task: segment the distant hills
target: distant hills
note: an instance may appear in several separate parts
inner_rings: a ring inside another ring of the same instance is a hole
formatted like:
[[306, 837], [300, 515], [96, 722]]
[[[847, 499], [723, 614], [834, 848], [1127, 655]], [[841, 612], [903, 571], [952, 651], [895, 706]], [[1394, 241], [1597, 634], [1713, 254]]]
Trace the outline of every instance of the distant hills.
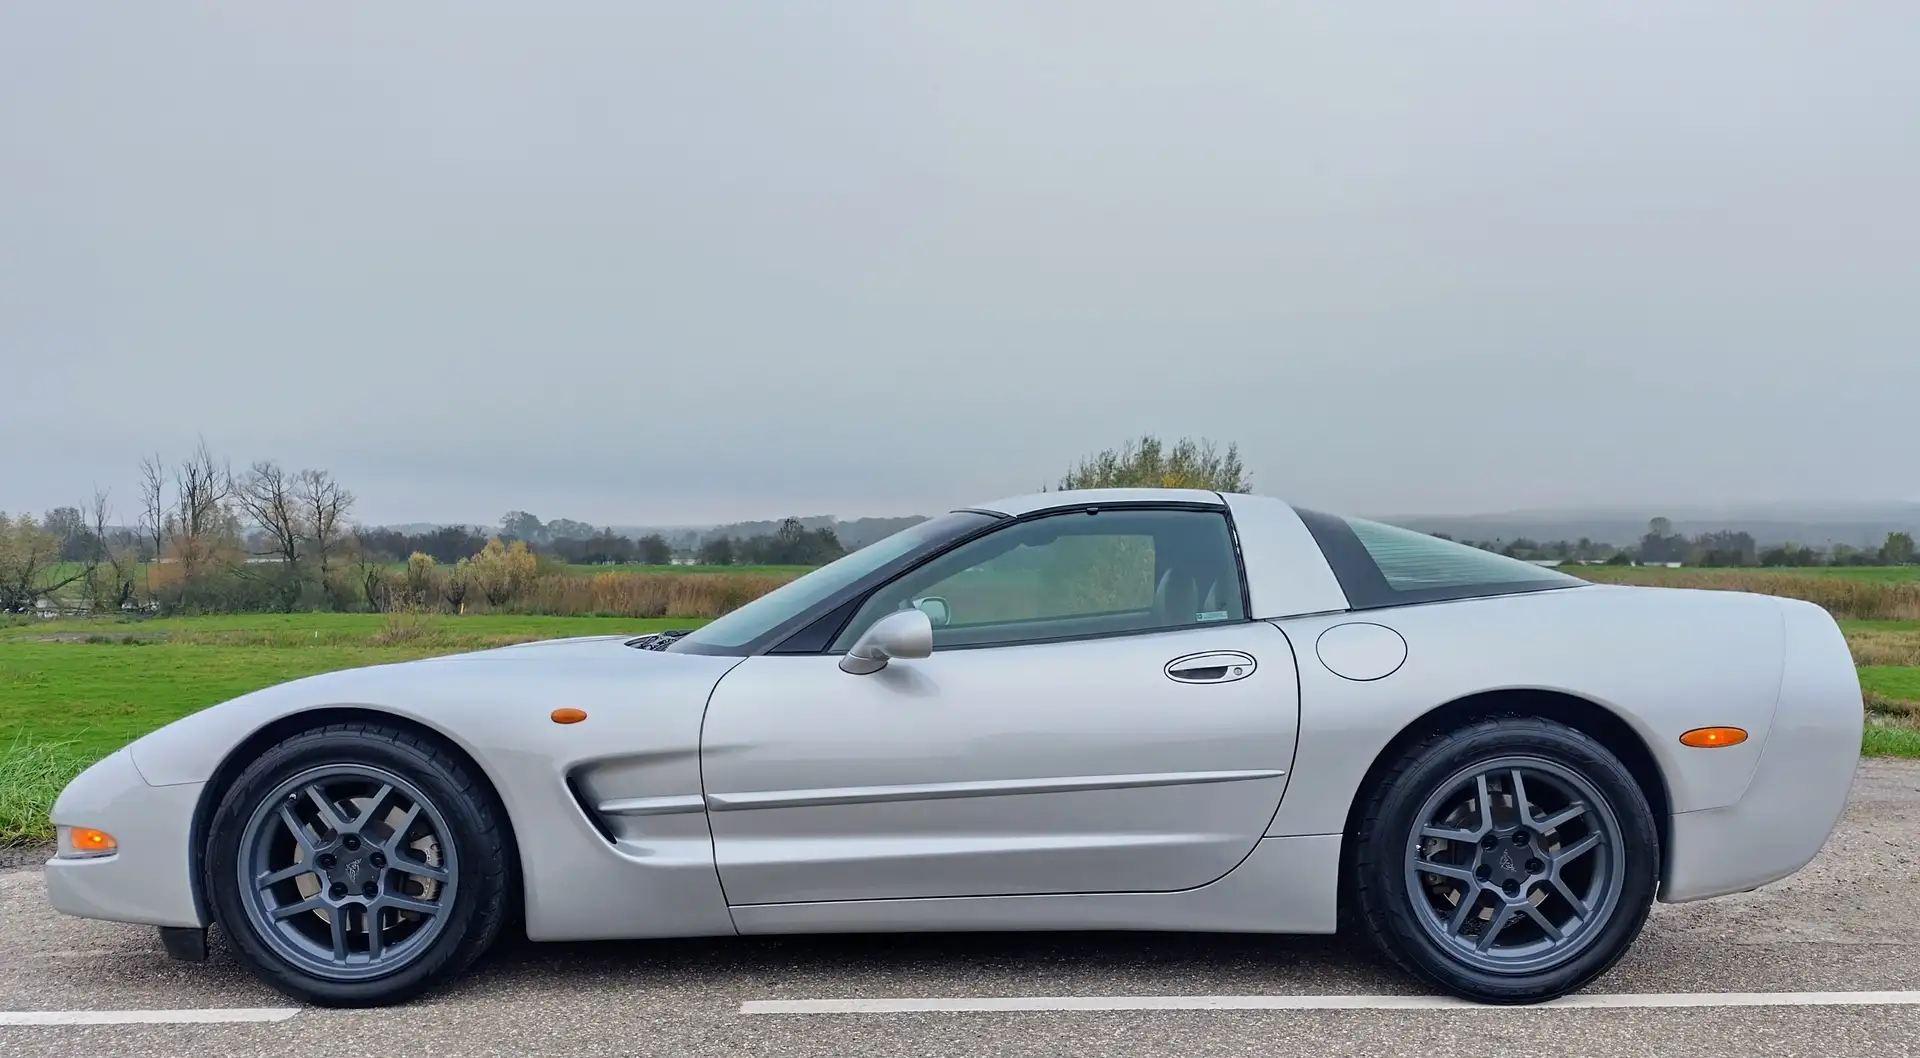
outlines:
[[[1522, 537], [1540, 541], [1587, 539], [1622, 546], [1640, 541], [1654, 516], [1667, 517], [1675, 532], [1689, 537], [1717, 530], [1746, 531], [1762, 546], [1789, 543], [1818, 547], [1839, 543], [1857, 547], [1879, 546], [1889, 532], [1904, 531], [1920, 535], [1920, 503], [1790, 505], [1786, 504], [1729, 506], [1723, 508], [1673, 507], [1648, 509], [1606, 508], [1555, 510], [1526, 510], [1470, 515], [1367, 515], [1372, 519], [1427, 532], [1444, 533], [1457, 539], [1510, 541]], [[769, 519], [716, 525], [596, 525], [632, 539], [659, 532], [677, 549], [693, 549], [702, 541], [718, 535], [746, 538], [774, 533], [782, 519]], [[925, 519], [922, 515], [844, 519], [825, 514], [799, 518], [807, 529], [831, 528], [846, 548], [857, 549]], [[385, 527], [410, 533], [431, 532], [443, 523], [412, 523]], [[497, 526], [473, 526], [477, 532], [498, 532]]]

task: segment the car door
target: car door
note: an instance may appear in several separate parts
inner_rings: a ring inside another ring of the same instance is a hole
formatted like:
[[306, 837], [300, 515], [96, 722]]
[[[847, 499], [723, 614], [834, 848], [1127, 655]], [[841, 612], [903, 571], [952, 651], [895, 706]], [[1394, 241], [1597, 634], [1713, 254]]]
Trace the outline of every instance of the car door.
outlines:
[[[869, 594], [823, 654], [751, 656], [721, 680], [710, 701], [702, 737], [702, 768], [719, 876], [731, 904], [1186, 889], [1221, 878], [1251, 851], [1275, 813], [1293, 760], [1299, 697], [1291, 647], [1277, 627], [1247, 620], [1239, 563], [1225, 510], [1144, 508], [1062, 513], [1017, 521], [933, 558]], [[857, 676], [838, 667], [840, 654], [874, 620], [910, 604], [937, 615], [933, 654]]]

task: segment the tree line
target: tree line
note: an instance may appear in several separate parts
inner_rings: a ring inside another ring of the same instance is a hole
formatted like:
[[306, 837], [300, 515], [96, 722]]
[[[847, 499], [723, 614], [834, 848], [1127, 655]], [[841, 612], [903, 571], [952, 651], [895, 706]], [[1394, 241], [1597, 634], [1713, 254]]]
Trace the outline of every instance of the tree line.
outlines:
[[[1542, 542], [1523, 537], [1510, 541], [1460, 541], [1474, 546], [1524, 560], [1612, 564], [1678, 564], [1719, 568], [1777, 568], [1831, 566], [1896, 566], [1913, 564], [1917, 559], [1915, 538], [1908, 532], [1890, 532], [1879, 547], [1856, 547], [1839, 542], [1823, 549], [1787, 542], [1761, 547], [1749, 532], [1724, 530], [1706, 532], [1690, 537], [1675, 532], [1669, 519], [1657, 517], [1649, 521], [1647, 532], [1634, 545], [1618, 546], [1586, 539]], [[1450, 540], [1446, 533], [1432, 534]]]
[[117, 514], [107, 493], [97, 493], [86, 506], [60, 506], [41, 516], [0, 514], [0, 614], [41, 610], [207, 612], [383, 609], [392, 604], [431, 596], [461, 610], [469, 597], [496, 607], [507, 605], [542, 577], [564, 575], [570, 565], [630, 564], [665, 565], [679, 559], [718, 565], [819, 565], [846, 554], [832, 528], [809, 528], [791, 517], [763, 536], [716, 535], [678, 553], [660, 533], [631, 537], [562, 518], [548, 524], [522, 511], [508, 512], [496, 533], [451, 525], [415, 533], [354, 523], [355, 494], [325, 469], [289, 467], [264, 459], [237, 470], [202, 443], [184, 459], [170, 462], [157, 454], [140, 461], [138, 497], [130, 524]]
[[[236, 470], [202, 443], [183, 460], [148, 457], [139, 464], [139, 489], [131, 523], [116, 517], [108, 494], [96, 493], [86, 505], [54, 508], [41, 518], [0, 512], [0, 612], [22, 612], [53, 606], [99, 613], [131, 609], [183, 612], [380, 608], [427, 599], [459, 611], [471, 602], [503, 607], [576, 566], [694, 562], [716, 566], [818, 566], [848, 552], [833, 527], [790, 517], [751, 535], [722, 531], [671, 541], [658, 531], [632, 536], [563, 517], [548, 522], [522, 510], [509, 511], [494, 530], [449, 525], [416, 532], [354, 523], [355, 495], [325, 469], [293, 469], [266, 459]], [[1622, 564], [1674, 562], [1705, 566], [1907, 565], [1917, 561], [1912, 534], [1893, 531], [1878, 548], [1760, 545], [1745, 531], [1676, 534], [1667, 518], [1654, 518], [1639, 541], [1621, 547], [1591, 540], [1462, 542], [1526, 560]], [[1251, 484], [1236, 447], [1183, 438], [1170, 446], [1150, 434], [1078, 461], [1056, 484], [1060, 489], [1141, 486], [1250, 492]], [[919, 519], [863, 519], [854, 531], [890, 531]]]

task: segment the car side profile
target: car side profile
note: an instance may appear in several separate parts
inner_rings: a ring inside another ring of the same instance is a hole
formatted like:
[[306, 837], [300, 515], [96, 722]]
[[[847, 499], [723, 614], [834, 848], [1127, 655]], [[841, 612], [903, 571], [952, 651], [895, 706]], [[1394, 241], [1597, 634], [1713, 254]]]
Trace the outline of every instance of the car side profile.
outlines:
[[1424, 534], [1248, 495], [1161, 489], [1046, 492], [959, 509], [908, 527], [691, 631], [559, 640], [312, 676], [241, 696], [167, 725], [97, 763], [67, 786], [52, 811], [62, 844], [44, 873], [53, 905], [66, 914], [153, 925], [176, 956], [204, 957], [211, 923], [251, 970], [288, 995], [322, 1005], [400, 1002], [461, 973], [514, 921], [535, 941], [854, 931], [1117, 929], [1366, 934], [1407, 971], [1452, 994], [1493, 1003], [1541, 1002], [1591, 983], [1630, 949], [1654, 900], [1693, 901], [1752, 889], [1798, 871], [1821, 849], [1844, 807], [1859, 756], [1863, 699], [1846, 643], [1828, 613], [1808, 603], [1750, 594], [1601, 585]]

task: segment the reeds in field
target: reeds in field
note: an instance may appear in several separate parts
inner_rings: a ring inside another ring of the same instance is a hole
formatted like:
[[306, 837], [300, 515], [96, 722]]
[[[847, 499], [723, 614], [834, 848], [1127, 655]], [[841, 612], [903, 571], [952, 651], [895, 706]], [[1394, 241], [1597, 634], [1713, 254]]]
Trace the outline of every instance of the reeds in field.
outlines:
[[1837, 620], [1920, 620], [1920, 582], [1881, 581], [1762, 570], [1667, 569], [1639, 567], [1569, 566], [1563, 570], [1596, 581], [1665, 587], [1744, 591], [1806, 600], [1826, 608]]
[[680, 617], [710, 619], [722, 615], [794, 579], [792, 575], [744, 573], [685, 574], [619, 573], [584, 575], [564, 574], [538, 577], [497, 611], [501, 612], [577, 616], [616, 616], [641, 618]]

